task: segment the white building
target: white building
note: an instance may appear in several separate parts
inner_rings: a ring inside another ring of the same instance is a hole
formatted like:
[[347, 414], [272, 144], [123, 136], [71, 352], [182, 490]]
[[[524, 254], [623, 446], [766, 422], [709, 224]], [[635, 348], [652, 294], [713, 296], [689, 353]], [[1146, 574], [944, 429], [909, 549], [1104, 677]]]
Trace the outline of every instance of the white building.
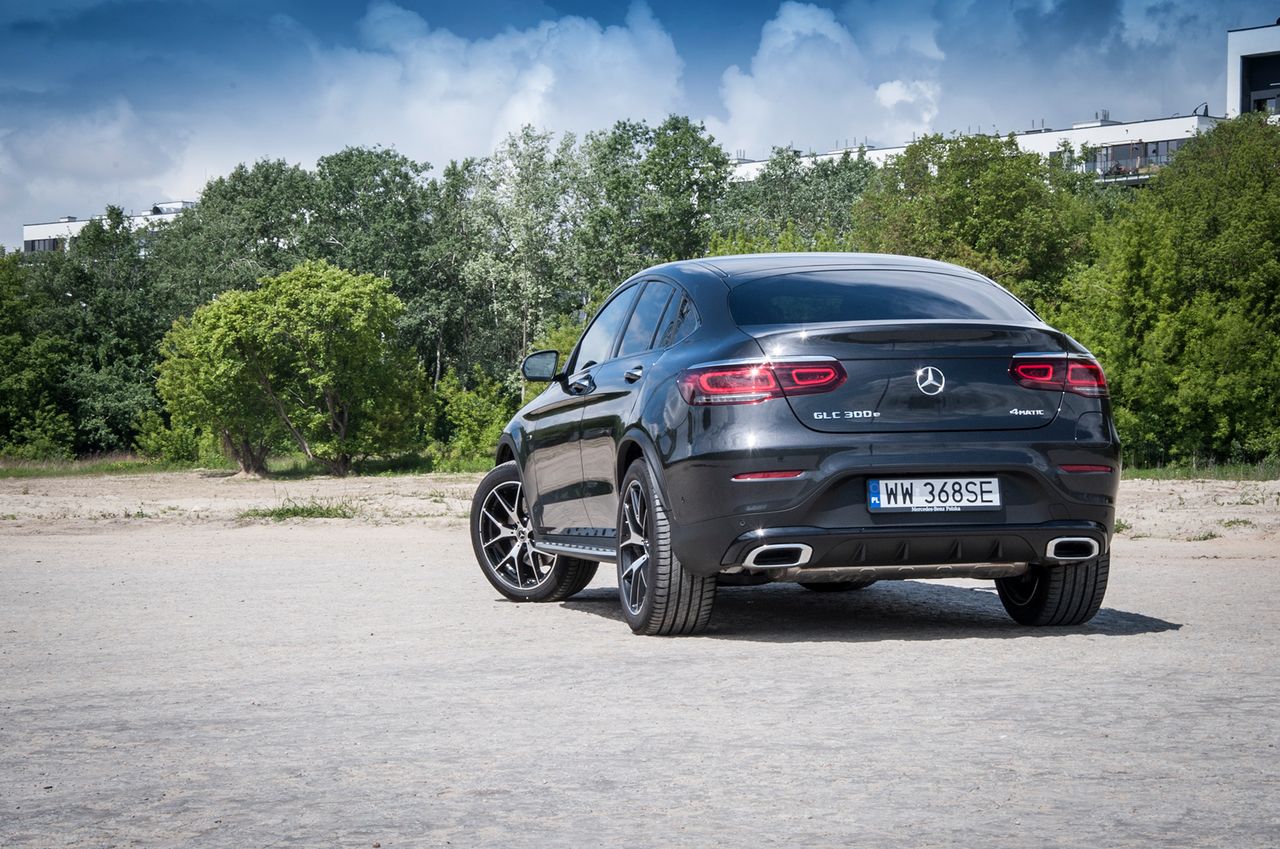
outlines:
[[[1100, 181], [1133, 184], [1144, 182], [1156, 168], [1168, 162], [1171, 155], [1189, 138], [1213, 128], [1222, 119], [1202, 114], [1128, 122], [1113, 121], [1104, 110], [1095, 119], [1074, 124], [1067, 130], [1040, 128], [1013, 134], [1021, 149], [1049, 156], [1066, 144], [1075, 153], [1086, 147], [1090, 155], [1079, 164], [1084, 171], [1097, 174]], [[806, 157], [812, 161], [839, 158], [847, 152], [856, 157], [860, 153], [877, 165], [903, 152], [907, 145], [875, 148], [845, 148]], [[739, 180], [753, 180], [764, 169], [766, 161], [738, 160], [732, 177]]]
[[[1124, 122], [1112, 120], [1105, 109], [1092, 120], [1075, 123], [1069, 130], [1055, 130], [1043, 127], [1013, 134], [1020, 148], [1048, 156], [1067, 144], [1074, 153], [1084, 149], [1089, 153], [1077, 165], [1086, 172], [1097, 174], [1099, 181], [1135, 185], [1146, 181], [1189, 138], [1212, 129], [1222, 118], [1209, 116], [1207, 103], [1193, 115]], [[1225, 116], [1231, 118], [1245, 111], [1265, 111], [1280, 122], [1280, 18], [1276, 24], [1229, 31], [1227, 42], [1227, 87]], [[906, 145], [889, 147], [847, 148], [807, 155], [806, 160], [836, 159], [845, 154], [862, 155], [878, 166], [904, 151]], [[754, 180], [765, 167], [765, 160], [736, 159], [733, 179]]]
[[[73, 216], [65, 216], [53, 222], [27, 224], [23, 226], [23, 252], [29, 253], [58, 250], [64, 250], [72, 239], [92, 220], [103, 218], [99, 216], [87, 219], [79, 219]], [[172, 220], [183, 210], [196, 205], [190, 201], [167, 201], [153, 205], [148, 213], [132, 214], [127, 219], [134, 229], [150, 229], [160, 222]]]
[[1228, 31], [1227, 68], [1226, 117], [1234, 117], [1244, 112], [1261, 111], [1273, 116], [1280, 115], [1280, 18], [1275, 24]]

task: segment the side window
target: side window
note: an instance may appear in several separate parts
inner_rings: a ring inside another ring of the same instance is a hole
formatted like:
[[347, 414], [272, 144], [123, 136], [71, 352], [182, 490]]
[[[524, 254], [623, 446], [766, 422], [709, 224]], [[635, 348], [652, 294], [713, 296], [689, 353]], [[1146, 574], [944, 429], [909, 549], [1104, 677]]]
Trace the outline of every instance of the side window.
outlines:
[[640, 287], [632, 286], [616, 296], [601, 309], [582, 338], [573, 364], [570, 369], [571, 373], [611, 358], [617, 336]]
[[649, 281], [638, 301], [619, 346], [618, 357], [645, 351], [651, 348], [661, 319], [673, 292], [673, 286], [660, 281]]
[[699, 325], [699, 319], [696, 309], [689, 297], [685, 294], [684, 298], [672, 299], [672, 306], [668, 309], [660, 335], [654, 347], [665, 348], [674, 344], [692, 333]]

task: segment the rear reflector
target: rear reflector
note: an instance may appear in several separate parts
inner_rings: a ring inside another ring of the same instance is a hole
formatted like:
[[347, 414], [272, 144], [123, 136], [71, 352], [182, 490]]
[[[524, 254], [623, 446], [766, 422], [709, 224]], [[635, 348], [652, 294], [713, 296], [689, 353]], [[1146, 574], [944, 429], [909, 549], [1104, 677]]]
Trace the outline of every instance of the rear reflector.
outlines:
[[679, 376], [680, 393], [690, 405], [751, 404], [772, 398], [828, 392], [842, 385], [848, 376], [838, 360], [820, 361], [741, 363], [732, 363], [704, 366], [688, 369]]
[[797, 478], [803, 474], [803, 470], [780, 470], [776, 471], [765, 471], [742, 473], [733, 476], [732, 480], [738, 481], [780, 479]]
[[1109, 395], [1106, 378], [1099, 364], [1090, 357], [1079, 355], [1046, 356], [1042, 355], [1021, 355], [1014, 357], [1009, 369], [1010, 376], [1020, 385], [1031, 389], [1051, 391], [1067, 391], [1090, 397], [1103, 397]]
[[1113, 467], [1106, 465], [1082, 464], [1064, 464], [1059, 466], [1060, 470], [1069, 473], [1109, 473], [1113, 471]]

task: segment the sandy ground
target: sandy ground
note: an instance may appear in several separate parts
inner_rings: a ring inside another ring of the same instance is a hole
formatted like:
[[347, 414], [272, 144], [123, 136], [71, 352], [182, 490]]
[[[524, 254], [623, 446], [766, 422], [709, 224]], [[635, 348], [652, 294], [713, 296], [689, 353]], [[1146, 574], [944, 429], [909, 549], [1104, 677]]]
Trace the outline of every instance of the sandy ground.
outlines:
[[[647, 846], [1141, 846], [1274, 847], [1280, 840], [1280, 483], [1125, 482], [1107, 603], [1092, 624], [1069, 630], [1028, 630], [1008, 622], [989, 584], [970, 581], [881, 583], [861, 593], [818, 595], [790, 585], [722, 589], [710, 632], [686, 640], [633, 638], [617, 614], [613, 575], [604, 570], [582, 595], [558, 605], [516, 605], [500, 601], [473, 564], [464, 517], [474, 476], [259, 481], [179, 474], [0, 481], [0, 847]], [[273, 522], [237, 518], [244, 510], [312, 500], [355, 505], [357, 519]]]

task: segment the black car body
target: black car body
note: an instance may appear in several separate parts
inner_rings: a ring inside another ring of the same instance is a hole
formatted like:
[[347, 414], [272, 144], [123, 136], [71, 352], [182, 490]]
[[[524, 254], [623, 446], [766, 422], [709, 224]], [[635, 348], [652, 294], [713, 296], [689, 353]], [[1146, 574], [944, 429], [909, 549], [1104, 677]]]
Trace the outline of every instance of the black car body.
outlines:
[[[706, 625], [716, 581], [796, 580], [813, 589], [855, 589], [886, 578], [961, 576], [994, 578], [1010, 615], [1027, 624], [1077, 624], [1094, 615], [1105, 590], [1121, 456], [1102, 371], [1087, 349], [1045, 323], [1006, 290], [979, 274], [953, 265], [907, 257], [867, 254], [792, 254], [709, 258], [668, 264], [644, 271], [622, 284], [605, 303], [560, 371], [553, 352], [530, 355], [525, 376], [551, 381], [507, 426], [497, 451], [498, 467], [477, 493], [472, 534], [484, 573], [507, 596], [520, 599], [562, 598], [585, 585], [598, 562], [618, 562], [623, 605], [633, 629], [647, 633], [691, 632]], [[510, 496], [483, 508], [497, 481]]]

